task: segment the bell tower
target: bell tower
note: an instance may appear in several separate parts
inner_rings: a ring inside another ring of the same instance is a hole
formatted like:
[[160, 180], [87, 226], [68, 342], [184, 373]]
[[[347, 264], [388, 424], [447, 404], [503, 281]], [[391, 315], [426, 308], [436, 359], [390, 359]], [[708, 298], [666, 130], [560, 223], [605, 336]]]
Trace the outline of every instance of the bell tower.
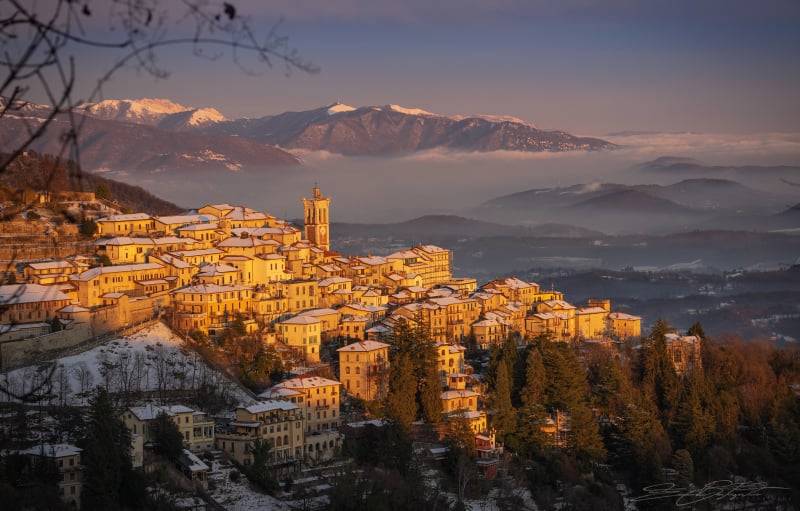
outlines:
[[314, 245], [327, 251], [330, 250], [329, 237], [329, 218], [330, 198], [323, 197], [319, 188], [316, 184], [312, 190], [312, 199], [303, 198], [305, 235], [307, 240]]

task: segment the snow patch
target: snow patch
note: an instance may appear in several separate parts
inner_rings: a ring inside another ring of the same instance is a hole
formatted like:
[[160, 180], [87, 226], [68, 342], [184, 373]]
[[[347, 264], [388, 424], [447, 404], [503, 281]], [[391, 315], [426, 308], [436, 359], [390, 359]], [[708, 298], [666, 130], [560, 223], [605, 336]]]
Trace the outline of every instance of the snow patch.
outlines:
[[193, 111], [186, 123], [192, 126], [196, 126], [211, 123], [223, 122], [227, 120], [223, 114], [214, 108], [200, 108]]
[[[60, 387], [64, 389], [64, 402], [78, 406], [85, 404], [88, 392], [97, 385], [107, 386], [113, 392], [121, 390], [133, 382], [133, 375], [137, 375], [141, 391], [156, 391], [160, 388], [172, 390], [183, 390], [195, 388], [205, 380], [211, 379], [218, 385], [224, 386], [238, 400], [243, 403], [253, 402], [246, 392], [217, 372], [206, 365], [201, 357], [183, 346], [183, 341], [165, 325], [159, 322], [130, 336], [110, 341], [78, 354], [64, 357], [57, 360], [58, 367], [52, 381], [54, 394], [58, 394]], [[13, 370], [0, 376], [0, 380], [16, 394], [22, 394], [39, 383], [48, 373], [46, 366], [34, 365]]]
[[327, 115], [334, 115], [339, 113], [348, 112], [356, 110], [357, 109], [352, 106], [340, 103], [336, 103], [332, 105], [327, 109]]
[[435, 116], [439, 115], [421, 109], [415, 108], [408, 108], [395, 104], [390, 104], [387, 106], [390, 110], [407, 115], [428, 116]]
[[508, 122], [520, 124], [534, 128], [536, 126], [531, 122], [514, 116], [506, 115], [478, 114], [473, 115], [456, 115], [449, 117], [452, 119], [458, 121], [471, 118], [479, 118], [494, 123], [499, 123]]

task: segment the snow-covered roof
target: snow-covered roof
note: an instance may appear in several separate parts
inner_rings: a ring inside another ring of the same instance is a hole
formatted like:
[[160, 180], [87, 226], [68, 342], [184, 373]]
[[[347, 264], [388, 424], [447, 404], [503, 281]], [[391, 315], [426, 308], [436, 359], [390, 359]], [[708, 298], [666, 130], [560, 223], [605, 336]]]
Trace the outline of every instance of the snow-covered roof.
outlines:
[[311, 316], [306, 316], [298, 315], [283, 321], [279, 321], [278, 324], [285, 325], [305, 325], [316, 324], [321, 322], [321, 320], [315, 317]]
[[576, 307], [563, 300], [548, 300], [542, 303], [546, 305], [551, 308], [568, 309], [575, 309]]
[[465, 301], [457, 298], [448, 296], [449, 297], [440, 297], [430, 298], [429, 301], [442, 306], [454, 305], [461, 304], [465, 303]]
[[255, 237], [230, 237], [217, 244], [217, 247], [254, 247], [272, 245], [276, 246], [280, 244], [274, 240], [265, 240]]
[[336, 309], [328, 308], [316, 308], [312, 309], [306, 310], [298, 314], [298, 316], [305, 316], [316, 317], [328, 315], [333, 314], [340, 314]]
[[200, 276], [213, 276], [222, 274], [227, 273], [234, 273], [238, 272], [238, 269], [229, 265], [223, 264], [208, 264], [200, 267], [201, 271], [197, 274]]
[[338, 386], [342, 384], [338, 381], [316, 376], [311, 376], [309, 377], [299, 377], [290, 379], [282, 382], [274, 386], [273, 389], [276, 388], [303, 389], [334, 385]]
[[221, 250], [216, 248], [207, 248], [205, 249], [186, 250], [180, 251], [175, 251], [170, 254], [182, 257], [188, 257], [209, 255], [220, 254], [225, 253]]
[[471, 390], [446, 390], [441, 393], [441, 399], [449, 399], [464, 398], [475, 397], [479, 395]]
[[129, 407], [128, 410], [139, 420], [144, 421], [155, 420], [162, 412], [169, 416], [173, 416], [177, 414], [188, 413], [194, 413], [194, 409], [181, 405], [160, 406], [150, 403], [145, 405], [133, 407]]
[[190, 263], [186, 262], [179, 258], [169, 254], [160, 254], [153, 257], [177, 269], [184, 269], [194, 267]]
[[420, 245], [416, 246], [411, 250], [420, 250], [424, 252], [431, 253], [446, 252], [447, 250], [441, 247], [435, 246], [437, 245], [433, 245], [427, 244], [429, 245]]
[[90, 312], [90, 309], [74, 304], [73, 304], [63, 307], [56, 312], [68, 313]]
[[98, 219], [97, 222], [111, 222], [132, 221], [136, 221], [147, 220], [151, 219], [151, 216], [145, 213], [133, 213], [129, 214], [124, 214], [114, 215]]
[[325, 287], [334, 284], [339, 284], [349, 282], [353, 280], [348, 278], [335, 276], [323, 279], [318, 282], [318, 286]]
[[179, 231], [193, 231], [210, 230], [214, 230], [218, 228], [218, 222], [210, 222], [208, 223], [199, 223], [182, 226], [176, 229]]
[[388, 344], [372, 340], [365, 340], [352, 343], [337, 350], [339, 352], [367, 352], [382, 349], [390, 347]]
[[173, 293], [211, 294], [214, 294], [228, 292], [246, 290], [248, 287], [237, 285], [200, 284], [188, 286], [174, 290]]
[[266, 400], [268, 401], [263, 401], [247, 406], [241, 407], [249, 413], [254, 414], [269, 412], [276, 410], [283, 410], [285, 411], [298, 409], [297, 405], [288, 401], [278, 400]]
[[641, 320], [641, 317], [621, 312], [612, 312], [609, 314], [609, 318], [613, 319], [622, 320]]
[[27, 266], [36, 270], [55, 269], [67, 268], [71, 268], [75, 265], [68, 261], [45, 261], [43, 262], [32, 262], [27, 264]]
[[363, 256], [355, 258], [362, 263], [368, 265], [377, 265], [384, 264], [388, 262], [386, 258], [378, 256]]
[[409, 249], [405, 249], [407, 250], [403, 250], [395, 252], [386, 256], [386, 259], [415, 259], [421, 256], [419, 254]]
[[225, 218], [232, 220], [265, 220], [268, 218], [266, 214], [253, 210], [253, 209], [241, 206], [235, 206], [232, 210], [225, 214]]
[[76, 455], [82, 453], [82, 449], [72, 444], [62, 443], [57, 444], [41, 444], [17, 452], [24, 455], [44, 456], [57, 458]]
[[302, 395], [302, 392], [291, 388], [274, 387], [258, 395], [259, 399], [264, 399], [281, 398], [292, 397]]
[[181, 225], [199, 223], [207, 223], [216, 221], [217, 217], [213, 215], [203, 214], [194, 214], [192, 215], [157, 216], [153, 219], [165, 225]]
[[180, 461], [183, 466], [191, 472], [197, 472], [206, 471], [210, 470], [209, 466], [205, 463], [197, 456], [187, 449], [183, 449], [183, 452], [180, 458]]
[[601, 314], [606, 312], [605, 308], [599, 307], [583, 307], [577, 309], [576, 314], [580, 315], [585, 314]]
[[35, 284], [12, 284], [0, 286], [0, 305], [6, 305], [41, 302], [64, 300], [69, 300], [68, 296], [53, 286], [46, 286]]
[[136, 264], [115, 265], [98, 267], [87, 270], [77, 275], [72, 275], [72, 280], [87, 281], [102, 275], [109, 274], [130, 272], [163, 269], [163, 266], [157, 263], [134, 263]]

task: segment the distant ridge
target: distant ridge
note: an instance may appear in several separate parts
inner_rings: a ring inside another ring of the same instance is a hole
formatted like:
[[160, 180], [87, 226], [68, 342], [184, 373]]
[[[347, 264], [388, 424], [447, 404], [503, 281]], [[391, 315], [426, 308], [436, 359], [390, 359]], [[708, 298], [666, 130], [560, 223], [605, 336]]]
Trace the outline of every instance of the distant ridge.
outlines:
[[417, 108], [394, 105], [356, 107], [335, 103], [307, 111], [288, 112], [256, 119], [245, 119], [216, 123], [201, 129], [207, 132], [247, 137], [292, 149], [321, 150], [348, 155], [392, 155], [437, 148], [484, 152], [504, 150], [533, 152], [613, 149], [615, 145], [600, 139], [575, 136], [562, 131], [547, 131], [536, 128], [533, 124], [512, 116], [476, 115], [445, 116]]
[[332, 227], [340, 236], [388, 236], [405, 238], [420, 241], [431, 238], [466, 238], [500, 236], [541, 237], [558, 237], [575, 238], [604, 236], [604, 233], [571, 225], [555, 223], [546, 223], [538, 225], [509, 225], [478, 220], [455, 215], [427, 215], [402, 222], [378, 224], [344, 223], [335, 223]]

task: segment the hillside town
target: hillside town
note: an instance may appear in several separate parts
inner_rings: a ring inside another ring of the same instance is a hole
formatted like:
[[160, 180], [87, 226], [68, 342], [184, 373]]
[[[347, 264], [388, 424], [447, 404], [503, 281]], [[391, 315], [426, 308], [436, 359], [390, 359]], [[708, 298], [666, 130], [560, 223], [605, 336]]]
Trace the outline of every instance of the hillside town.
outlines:
[[[498, 416], [486, 378], [487, 356], [511, 344], [518, 349], [537, 339], [616, 352], [619, 346], [639, 342], [642, 319], [628, 312], [614, 311], [610, 300], [599, 298], [577, 306], [567, 302], [563, 292], [508, 276], [478, 285], [475, 279], [454, 277], [450, 250], [424, 243], [385, 255], [344, 255], [330, 250], [330, 199], [315, 185], [309, 198], [303, 198], [303, 227], [244, 206], [208, 204], [179, 216], [153, 216], [143, 213], [114, 214], [94, 220], [94, 253], [78, 254], [60, 260], [18, 261], [1, 288], [0, 362], [9, 386], [15, 369], [91, 349], [103, 341], [164, 323], [188, 350], [212, 345], [232, 336], [247, 337], [269, 351], [284, 376], [272, 379], [269, 386], [250, 385], [244, 400], [214, 415], [180, 400], [180, 392], [167, 396], [144, 392], [127, 402], [120, 416], [131, 436], [131, 458], [137, 468], [148, 464], [159, 441], [157, 423], [163, 415], [176, 424], [183, 453], [175, 459], [192, 485], [207, 489], [213, 455], [245, 468], [257, 461], [259, 444], [269, 445], [268, 466], [275, 477], [286, 477], [301, 470], [342, 460], [345, 441], [358, 438], [365, 425], [379, 426], [385, 423], [372, 404], [390, 399], [391, 368], [410, 334], [430, 341], [441, 417], [429, 439], [428, 454], [436, 458], [442, 451], [437, 446], [453, 428], [466, 428], [474, 442], [481, 477], [493, 479], [503, 457], [503, 444], [496, 436]], [[65, 474], [59, 488], [64, 501], [81, 506], [80, 448], [70, 443], [42, 443], [41, 438], [27, 438], [36, 444], [19, 451], [26, 456], [54, 458]], [[700, 338], [669, 333], [666, 337], [674, 370], [682, 375], [700, 362]], [[540, 429], [552, 446], [566, 446], [571, 414], [556, 409], [541, 422]], [[5, 414], [6, 428], [17, 415]], [[24, 381], [17, 395], [25, 393]]]

